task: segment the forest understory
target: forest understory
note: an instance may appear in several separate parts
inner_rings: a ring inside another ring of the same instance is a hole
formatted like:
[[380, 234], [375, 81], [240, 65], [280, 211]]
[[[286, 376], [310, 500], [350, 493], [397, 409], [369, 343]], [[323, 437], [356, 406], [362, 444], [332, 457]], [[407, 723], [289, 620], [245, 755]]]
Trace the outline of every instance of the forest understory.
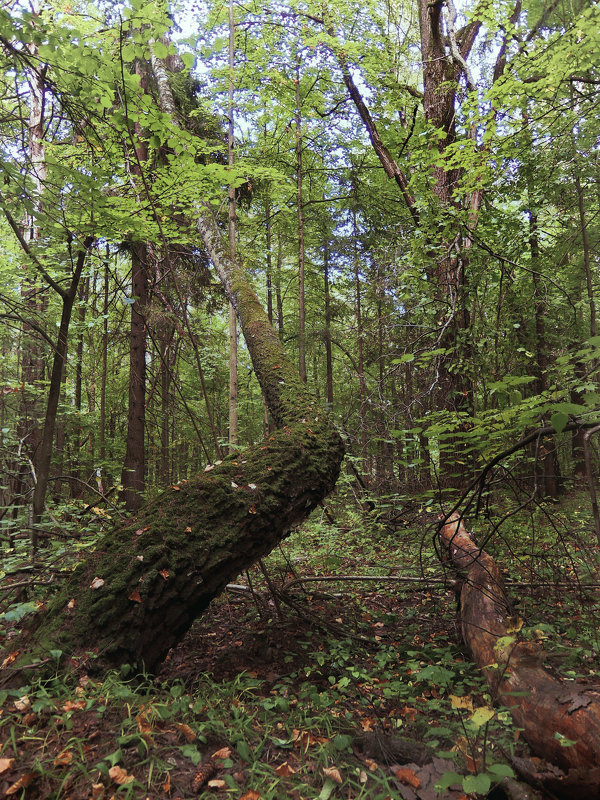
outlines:
[[[0, 724], [0, 790], [3, 796], [36, 800], [134, 798], [231, 798], [253, 800], [352, 798], [394, 799], [554, 797], [552, 792], [522, 788], [548, 769], [529, 750], [506, 708], [496, 706], [485, 681], [465, 650], [457, 623], [454, 576], [442, 567], [434, 545], [437, 519], [429, 505], [380, 510], [379, 518], [335, 496], [325, 510], [317, 509], [306, 524], [216, 600], [154, 676], [130, 674], [128, 665], [99, 679], [75, 674], [3, 691]], [[522, 638], [544, 645], [545, 666], [568, 682], [591, 685], [598, 680], [600, 582], [595, 578], [600, 553], [589, 544], [592, 527], [588, 496], [573, 492], [558, 506], [539, 505], [514, 515], [487, 546], [509, 578], [508, 591], [523, 620]], [[6, 592], [1, 633], [7, 653], [23, 616], [47, 599], [48, 587], [37, 587], [9, 606]], [[95, 538], [91, 532], [73, 547], [55, 547], [50, 558], [57, 573], [70, 568], [73, 558]], [[476, 535], [483, 537], [491, 521], [475, 521]]]

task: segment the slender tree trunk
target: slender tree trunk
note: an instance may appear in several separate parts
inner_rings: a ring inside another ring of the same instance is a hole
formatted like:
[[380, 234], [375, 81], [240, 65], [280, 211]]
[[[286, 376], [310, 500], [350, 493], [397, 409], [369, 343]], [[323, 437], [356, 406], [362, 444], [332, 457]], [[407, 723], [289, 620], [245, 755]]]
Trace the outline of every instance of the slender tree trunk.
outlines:
[[280, 232], [278, 231], [277, 240], [276, 282], [275, 288], [276, 294], [277, 320], [277, 329], [279, 334], [280, 340], [284, 340], [284, 322], [283, 301], [281, 288], [282, 280], [282, 270], [283, 254], [282, 237]]
[[145, 488], [145, 404], [146, 382], [146, 319], [148, 296], [148, 266], [149, 252], [146, 243], [138, 242], [131, 245], [132, 279], [132, 298], [129, 342], [130, 346], [129, 358], [130, 362], [127, 431], [126, 449], [121, 480], [123, 488], [121, 497], [125, 502], [126, 509], [131, 512], [139, 509], [143, 502], [142, 494]]
[[324, 246], [323, 273], [324, 281], [325, 328], [326, 379], [326, 394], [328, 407], [332, 409], [334, 400], [333, 381], [332, 347], [331, 326], [331, 303], [330, 292], [329, 269], [329, 239], [325, 235]]
[[371, 473], [368, 457], [367, 446], [367, 391], [364, 367], [364, 336], [362, 314], [362, 306], [360, 272], [360, 262], [358, 246], [358, 229], [356, 211], [356, 197], [354, 197], [354, 206], [352, 214], [353, 228], [353, 259], [355, 290], [355, 310], [357, 330], [357, 358], [359, 389], [359, 414], [362, 469], [364, 479], [368, 481]]
[[[546, 312], [546, 303], [544, 297], [544, 288], [541, 284], [539, 271], [540, 267], [540, 256], [537, 212], [529, 210], [529, 241], [532, 265], [532, 277], [534, 289], [534, 310], [536, 361], [534, 369], [536, 377], [536, 392], [541, 395], [547, 390], [548, 346], [546, 338], [545, 316]], [[559, 497], [561, 490], [561, 474], [556, 445], [554, 437], [548, 440], [548, 447], [541, 445], [540, 452], [541, 476], [544, 496], [554, 499]]]
[[[583, 275], [586, 288], [589, 311], [589, 334], [591, 338], [596, 335], [596, 309], [591, 264], [591, 252], [585, 208], [585, 197], [579, 174], [576, 171], [574, 180], [577, 197], [579, 221], [583, 253]], [[574, 474], [582, 478], [586, 473], [585, 446], [584, 431], [580, 429], [573, 432], [572, 437], [572, 448], [574, 463]], [[578, 363], [575, 368], [582, 383], [585, 378], [583, 365]], [[572, 402], [579, 403], [583, 400], [581, 395], [574, 391], [571, 397]]]
[[[62, 299], [62, 311], [57, 342], [55, 348], [49, 387], [46, 412], [39, 457], [37, 479], [32, 501], [32, 521], [35, 526], [41, 521], [44, 508], [49, 477], [58, 405], [61, 389], [63, 372], [66, 361], [70, 320], [80, 278], [87, 253], [92, 241], [88, 239], [85, 244], [86, 249], [79, 252], [77, 256], [69, 290], [64, 293]], [[32, 544], [35, 550], [39, 541], [35, 529], [32, 536]]]
[[81, 419], [82, 409], [82, 404], [84, 335], [83, 326], [86, 314], [86, 304], [89, 298], [89, 276], [80, 285], [78, 295], [79, 306], [77, 315], [79, 326], [77, 334], [77, 340], [75, 358], [75, 389], [74, 402], [76, 414], [76, 422], [71, 453], [71, 461], [69, 471], [71, 478], [70, 497], [80, 497], [82, 487], [79, 481], [81, 474], [81, 461], [83, 448]]
[[298, 341], [299, 355], [299, 372], [301, 378], [305, 383], [307, 379], [306, 364], [305, 280], [305, 242], [303, 196], [303, 154], [302, 131], [302, 109], [300, 87], [300, 68], [297, 64], [295, 84], [296, 118], [295, 123], [296, 145], [297, 197], [298, 245], [298, 283], [299, 297], [298, 301], [299, 323], [299, 337]]
[[100, 460], [104, 463], [106, 459], [106, 399], [107, 377], [108, 339], [108, 313], [109, 281], [108, 244], [107, 246], [106, 260], [104, 264], [103, 307], [103, 313], [101, 373], [100, 408], [99, 433], [99, 438]]
[[[237, 324], [235, 311], [231, 305], [229, 311], [229, 345], [230, 349], [229, 362], [229, 449], [230, 453], [235, 452], [238, 440], [238, 357]], [[228, 10], [229, 18], [229, 65], [228, 98], [229, 104], [228, 113], [229, 117], [228, 128], [228, 163], [231, 170], [234, 165], [234, 82], [233, 78], [234, 66], [235, 28], [233, 9], [233, 0], [229, 0]], [[230, 257], [234, 260], [236, 252], [236, 201], [234, 184], [230, 183], [228, 190], [228, 224]]]
[[272, 268], [272, 233], [271, 212], [270, 191], [268, 186], [265, 197], [265, 220], [266, 242], [266, 278], [267, 300], [267, 313], [269, 321], [273, 326], [273, 289], [272, 285], [273, 281]]

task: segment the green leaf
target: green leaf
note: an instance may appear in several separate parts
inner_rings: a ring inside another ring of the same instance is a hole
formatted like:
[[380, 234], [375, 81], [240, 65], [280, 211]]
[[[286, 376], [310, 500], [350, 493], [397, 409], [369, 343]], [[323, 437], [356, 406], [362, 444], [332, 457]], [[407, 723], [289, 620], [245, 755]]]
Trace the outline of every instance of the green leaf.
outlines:
[[491, 777], [484, 773], [477, 775], [470, 775], [463, 777], [462, 782], [463, 790], [468, 793], [475, 792], [482, 794], [486, 794], [489, 790], [491, 786]]
[[334, 746], [337, 750], [341, 751], [345, 750], [351, 746], [353, 740], [351, 736], [343, 734], [338, 734], [333, 738], [332, 742]]
[[238, 753], [242, 759], [248, 762], [252, 761], [252, 752], [248, 744], [245, 740], [241, 740], [236, 743], [236, 749]]
[[451, 786], [455, 784], [460, 784], [462, 780], [462, 776], [455, 772], [445, 772], [441, 777], [439, 781], [435, 785], [436, 791], [443, 791], [447, 789]]
[[570, 747], [578, 743], [576, 742], [578, 741], [569, 739], [559, 732], [555, 732], [554, 738], [557, 739], [562, 747]]
[[4, 614], [4, 619], [8, 622], [19, 622], [23, 617], [37, 609], [37, 605], [32, 602], [26, 602], [14, 605]]
[[554, 428], [557, 433], [561, 434], [567, 424], [569, 420], [568, 414], [559, 411], [553, 414], [550, 419], [550, 423]]
[[337, 784], [336, 784], [334, 780], [330, 778], [327, 778], [324, 783], [321, 791], [318, 797], [318, 800], [329, 800], [330, 797]]
[[478, 728], [487, 723], [491, 719], [492, 719], [495, 713], [493, 708], [487, 706], [483, 706], [475, 709], [473, 713], [470, 718], [470, 721]]
[[156, 57], [162, 59], [166, 58], [168, 52], [168, 48], [163, 42], [157, 41], [152, 44], [152, 49]]
[[500, 778], [503, 777], [509, 777], [514, 778], [515, 776], [514, 770], [507, 764], [502, 764], [491, 764], [487, 766], [487, 771], [493, 775]]
[[181, 54], [181, 58], [184, 64], [187, 69], [192, 69], [194, 65], [195, 59], [195, 55], [189, 52], [185, 52]]
[[104, 761], [107, 761], [111, 767], [116, 765], [120, 761], [122, 757], [122, 752], [120, 748], [115, 751], [111, 753], [104, 757]]
[[196, 746], [192, 744], [188, 744], [181, 747], [180, 749], [184, 757], [189, 758], [192, 762], [194, 766], [198, 764], [202, 759], [202, 754], [198, 750]]

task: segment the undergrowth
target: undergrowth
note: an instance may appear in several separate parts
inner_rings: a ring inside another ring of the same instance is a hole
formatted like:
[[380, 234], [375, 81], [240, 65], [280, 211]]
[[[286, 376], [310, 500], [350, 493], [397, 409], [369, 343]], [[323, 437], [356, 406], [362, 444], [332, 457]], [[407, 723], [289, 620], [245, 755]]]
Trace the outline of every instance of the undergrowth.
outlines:
[[[507, 709], [495, 707], [486, 685], [464, 651], [458, 634], [453, 584], [435, 555], [432, 517], [395, 513], [393, 527], [381, 516], [331, 507], [332, 521], [319, 511], [262, 564], [238, 578], [239, 586], [216, 601], [169, 658], [157, 676], [136, 675], [128, 665], [98, 681], [86, 676], [63, 677], [0, 692], [0, 791], [9, 797], [56, 800], [127, 798], [241, 798], [245, 800], [435, 798], [485, 795], [506, 776], [514, 776], [510, 758], [526, 751]], [[572, 497], [558, 509], [530, 508], [508, 516], [486, 545], [506, 571], [528, 635], [545, 641], [551, 664], [568, 681], [594, 681], [598, 672], [596, 549], [592, 546], [591, 521], [581, 498]], [[6, 658], [10, 658], [10, 640], [30, 611], [45, 602], [53, 587], [48, 576], [70, 568], [78, 551], [94, 544], [92, 534], [48, 548], [44, 581], [6, 593], [1, 620]], [[18, 549], [4, 559], [5, 585], [27, 583], [28, 570], [18, 566]], [[428, 763], [403, 762], [398, 753], [407, 743], [432, 755]], [[474, 527], [481, 541], [491, 523], [478, 521]], [[326, 582], [304, 580], [317, 577], [340, 578]]]

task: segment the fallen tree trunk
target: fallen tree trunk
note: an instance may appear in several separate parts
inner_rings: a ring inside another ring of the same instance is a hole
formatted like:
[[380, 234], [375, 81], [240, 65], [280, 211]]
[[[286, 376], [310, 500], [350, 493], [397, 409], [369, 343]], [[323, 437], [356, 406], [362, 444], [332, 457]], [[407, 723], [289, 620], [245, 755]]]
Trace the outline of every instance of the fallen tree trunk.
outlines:
[[590, 800], [600, 797], [600, 687], [567, 682], [551, 674], [543, 665], [546, 655], [536, 643], [523, 639], [518, 631], [521, 623], [513, 616], [500, 571], [493, 558], [477, 546], [459, 516], [455, 512], [440, 529], [440, 538], [453, 565], [464, 577], [460, 598], [460, 618], [462, 634], [476, 664], [482, 669], [497, 702], [510, 708], [514, 720], [535, 753], [560, 769], [541, 771], [539, 767], [527, 777], [560, 797]]
[[206, 213], [197, 225], [237, 313], [263, 393], [278, 429], [262, 443], [207, 469], [201, 476], [166, 490], [126, 524], [106, 534], [92, 554], [75, 570], [44, 613], [39, 613], [27, 641], [13, 646], [4, 671], [10, 681], [26, 662], [55, 661], [57, 649], [63, 658], [98, 670], [127, 663], [154, 669], [216, 595], [239, 573], [268, 552], [323, 499], [336, 483], [344, 450], [342, 440], [293, 367], [240, 265], [230, 258], [215, 221]]

